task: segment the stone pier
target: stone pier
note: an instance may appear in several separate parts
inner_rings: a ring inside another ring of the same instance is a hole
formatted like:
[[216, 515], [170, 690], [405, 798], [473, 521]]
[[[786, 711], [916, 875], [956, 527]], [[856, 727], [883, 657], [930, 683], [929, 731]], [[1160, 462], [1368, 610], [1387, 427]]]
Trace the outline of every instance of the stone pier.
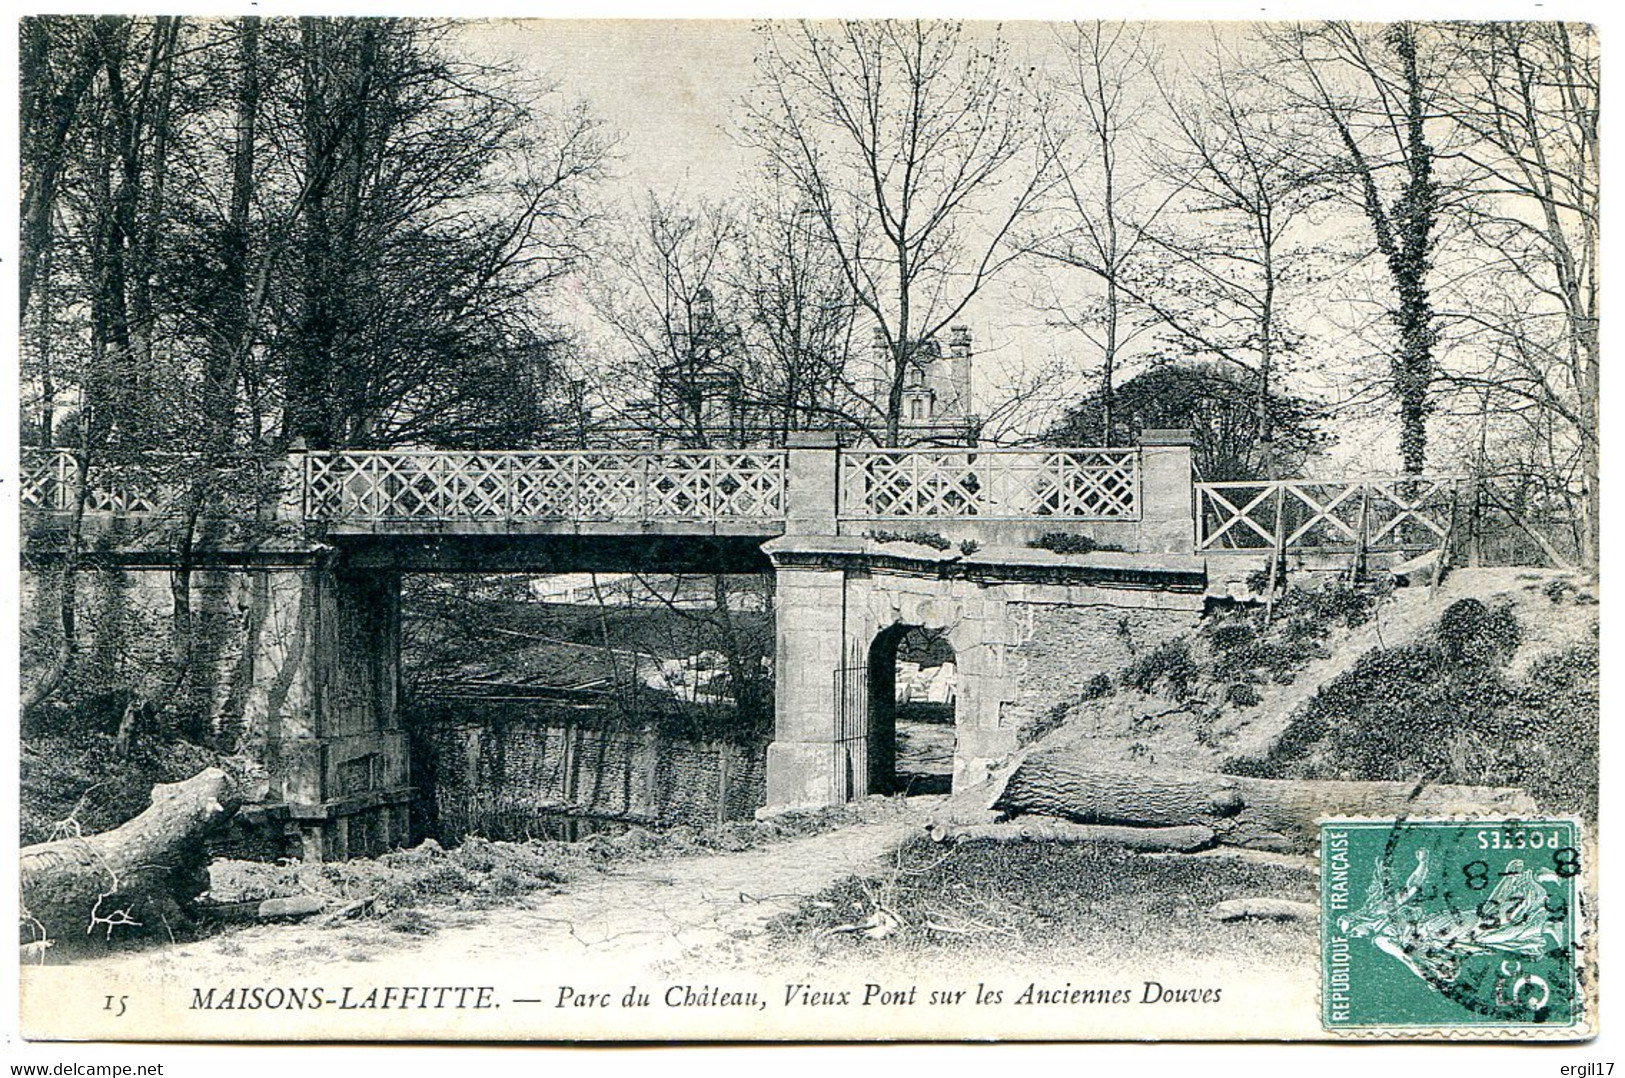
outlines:
[[[398, 709], [400, 619], [398, 574], [348, 571], [329, 549], [244, 553], [228, 565], [204, 563], [192, 570], [194, 656], [214, 743], [264, 767], [271, 783], [267, 801], [252, 810], [273, 852], [319, 861], [380, 852], [407, 842], [410, 784], [407, 740]], [[169, 660], [173, 571], [132, 559], [123, 565], [103, 562], [79, 571], [80, 678], [89, 685], [119, 685], [130, 668], [160, 671]], [[37, 565], [22, 575], [23, 635], [49, 637], [57, 604], [57, 576], [51, 565]]]

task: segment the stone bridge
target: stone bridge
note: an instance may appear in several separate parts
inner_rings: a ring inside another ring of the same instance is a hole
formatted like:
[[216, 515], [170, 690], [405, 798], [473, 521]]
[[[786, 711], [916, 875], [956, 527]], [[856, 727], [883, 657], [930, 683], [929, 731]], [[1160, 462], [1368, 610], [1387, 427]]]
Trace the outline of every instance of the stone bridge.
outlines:
[[[188, 558], [200, 621], [221, 628], [207, 660], [217, 676], [211, 709], [271, 771], [275, 814], [310, 859], [372, 852], [406, 841], [413, 779], [400, 711], [400, 575], [407, 572], [772, 571], [776, 586], [775, 737], [768, 750], [767, 801], [774, 806], [831, 804], [887, 788], [893, 769], [892, 681], [898, 640], [910, 626], [940, 631], [953, 647], [959, 672], [954, 787], [976, 782], [1013, 749], [1021, 721], [1076, 690], [1043, 671], [1042, 655], [1065, 650], [1082, 670], [1115, 671], [1137, 644], [1187, 628], [1201, 614], [1213, 564], [1236, 559], [1254, 568], [1274, 550], [1406, 550], [1444, 540], [1448, 483], [1432, 480], [1194, 484], [1187, 433], [1146, 431], [1136, 447], [1104, 449], [842, 449], [814, 434], [785, 449], [646, 452], [556, 451], [527, 452], [355, 451], [293, 453], [271, 479], [277, 509], [253, 525], [208, 511]], [[20, 492], [25, 512], [24, 620], [49, 625], [66, 513], [83, 486], [88, 558], [110, 569], [102, 587], [123, 589], [119, 614], [106, 595], [81, 594], [81, 623], [93, 649], [114, 638], [158, 663], [177, 557], [177, 480], [159, 468], [78, 478], [68, 452], [26, 452]], [[1096, 552], [1064, 555], [1034, 544], [1053, 532], [1093, 539]]]

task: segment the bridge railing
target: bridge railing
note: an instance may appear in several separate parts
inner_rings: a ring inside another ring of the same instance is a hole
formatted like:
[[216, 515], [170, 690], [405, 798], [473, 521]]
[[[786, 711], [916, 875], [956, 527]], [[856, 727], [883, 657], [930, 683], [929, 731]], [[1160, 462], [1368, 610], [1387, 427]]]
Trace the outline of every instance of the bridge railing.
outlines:
[[1134, 521], [1141, 515], [1141, 455], [1137, 449], [1029, 449], [854, 449], [841, 452], [840, 516], [844, 519], [911, 520], [926, 518], [973, 518], [987, 520], [1026, 520], [1055, 518], [1063, 520]]
[[1285, 551], [1349, 552], [1360, 548], [1375, 552], [1413, 552], [1439, 548], [1447, 541], [1457, 486], [1455, 478], [1406, 476], [1331, 480], [1297, 479], [1269, 481], [1197, 482], [1197, 551], [1267, 551], [1279, 545]]
[[[93, 468], [88, 479], [85, 506], [87, 512], [126, 514], [147, 514], [162, 511], [170, 485], [149, 467], [103, 465]], [[77, 465], [73, 451], [65, 448], [23, 447], [20, 452], [19, 499], [21, 509], [51, 512], [65, 512], [73, 509]]]
[[307, 453], [304, 464], [305, 516], [333, 523], [391, 523], [611, 521], [776, 521], [785, 518], [785, 455], [783, 451], [688, 450], [663, 452], [565, 451], [475, 452], [390, 450]]

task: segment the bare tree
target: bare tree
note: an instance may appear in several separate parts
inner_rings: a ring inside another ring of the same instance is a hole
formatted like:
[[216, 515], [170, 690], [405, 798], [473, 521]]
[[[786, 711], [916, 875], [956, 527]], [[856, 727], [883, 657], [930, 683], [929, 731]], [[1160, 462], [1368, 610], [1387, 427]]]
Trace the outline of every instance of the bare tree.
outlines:
[[749, 373], [744, 387], [749, 399], [768, 422], [771, 438], [780, 444], [791, 431], [839, 426], [869, 426], [880, 413], [864, 414], [867, 401], [851, 390], [849, 365], [858, 305], [833, 249], [818, 226], [815, 211], [776, 182], [750, 204], [739, 232], [739, 256], [729, 284], [738, 295]]
[[820, 225], [859, 304], [876, 325], [890, 360], [884, 373], [886, 442], [895, 444], [901, 423], [905, 380], [917, 347], [956, 319], [971, 299], [1019, 253], [1012, 234], [1052, 178], [1048, 147], [1032, 130], [1030, 106], [1006, 45], [996, 34], [983, 44], [954, 22], [850, 22], [759, 26], [761, 88], [746, 105], [745, 136], [800, 194]]
[[1153, 173], [1145, 161], [1144, 125], [1151, 119], [1154, 96], [1152, 75], [1161, 58], [1144, 24], [1094, 22], [1077, 24], [1056, 32], [1064, 62], [1054, 83], [1055, 94], [1042, 114], [1046, 138], [1056, 147], [1059, 181], [1054, 205], [1029, 242], [1036, 255], [1094, 278], [1099, 293], [1076, 305], [1063, 300], [1060, 288], [1045, 305], [1063, 324], [1080, 333], [1100, 355], [1097, 397], [1101, 405], [1098, 445], [1117, 445], [1119, 433], [1113, 401], [1117, 375], [1135, 340], [1153, 324], [1134, 298], [1136, 267], [1146, 256], [1145, 228], [1154, 222], [1178, 187], [1154, 187]]
[[104, 64], [99, 39], [85, 20], [65, 20], [34, 17], [21, 20], [19, 63], [20, 73], [22, 192], [19, 314], [26, 318], [41, 270], [50, 254], [59, 185], [69, 165], [75, 139], [81, 128], [82, 104]]
[[284, 346], [286, 431], [315, 444], [384, 445], [412, 442], [451, 445], [526, 444], [548, 416], [541, 392], [551, 375], [549, 358], [561, 336], [535, 304], [545, 288], [578, 262], [592, 217], [582, 195], [601, 170], [607, 146], [592, 118], [579, 106], [553, 114], [536, 107], [544, 88], [526, 85], [513, 72], [460, 61], [444, 47], [445, 27], [413, 20], [301, 19], [289, 136], [303, 156], [292, 163], [302, 203], [292, 321]]
[[618, 338], [624, 353], [608, 367], [605, 396], [623, 395], [634, 386], [648, 398], [627, 410], [627, 419], [646, 433], [701, 446], [722, 439], [782, 444], [790, 432], [810, 428], [871, 429], [881, 414], [852, 382], [848, 366], [857, 305], [816, 221], [785, 187], [774, 185], [741, 208], [702, 202], [686, 206], [674, 196], [648, 195], [642, 211], [610, 245], [611, 253], [595, 276], [590, 293], [596, 309]]
[[1560, 23], [1452, 23], [1435, 28], [1452, 73], [1441, 89], [1450, 121], [1467, 133], [1459, 154], [1472, 164], [1471, 188], [1478, 196], [1463, 208], [1473, 245], [1466, 288], [1471, 301], [1460, 314], [1470, 338], [1483, 342], [1490, 358], [1482, 370], [1449, 372], [1450, 379], [1483, 395], [1485, 415], [1493, 393], [1501, 414], [1519, 415], [1532, 408], [1526, 429], [1539, 456], [1531, 470], [1557, 480], [1565, 497], [1576, 487], [1576, 543], [1583, 565], [1597, 565], [1600, 494], [1598, 387], [1600, 378], [1599, 301], [1599, 52], [1594, 28]]
[[[93, 470], [124, 460], [162, 432], [160, 390], [173, 390], [155, 379], [153, 341], [156, 312], [153, 291], [167, 170], [178, 18], [60, 17], [28, 20], [24, 28], [24, 161], [23, 314], [39, 320], [38, 352], [24, 368], [42, 383], [41, 435], [58, 441], [53, 401], [59, 383], [71, 383], [73, 406], [68, 442], [73, 462], [65, 550], [59, 575], [58, 634], [54, 658], [24, 694], [24, 707], [33, 707], [55, 693], [72, 671], [77, 651], [76, 611], [84, 516]], [[83, 334], [72, 349], [57, 342], [59, 308], [73, 307]]]
[[1283, 98], [1265, 85], [1215, 36], [1205, 68], [1188, 71], [1189, 92], [1182, 94], [1161, 83], [1174, 134], [1164, 143], [1162, 168], [1184, 188], [1179, 196], [1180, 220], [1171, 226], [1165, 219], [1147, 234], [1162, 257], [1155, 287], [1142, 298], [1187, 352], [1218, 357], [1249, 371], [1254, 388], [1256, 434], [1262, 476], [1275, 478], [1273, 411], [1269, 404], [1283, 362], [1301, 341], [1288, 315], [1290, 293], [1312, 284], [1311, 250], [1294, 238], [1322, 194], [1306, 180], [1300, 162], [1304, 133]]
[[[610, 366], [604, 378], [623, 394], [630, 386], [643, 390], [646, 408], [630, 410], [628, 420], [653, 435], [674, 436], [689, 445], [706, 446], [719, 431], [732, 429], [736, 416], [716, 413], [719, 403], [731, 412], [738, 404], [736, 384], [740, 376], [741, 344], [732, 310], [732, 296], [725, 288], [729, 266], [736, 256], [738, 225], [732, 210], [709, 202], [688, 209], [674, 197], [648, 192], [642, 210], [608, 246], [609, 256], [592, 282], [591, 296], [596, 310], [619, 338], [625, 354]], [[728, 384], [712, 384], [716, 377]]]
[[[166, 516], [162, 540], [176, 546], [171, 639], [176, 685], [185, 687], [192, 664], [191, 565], [203, 515], [214, 515], [256, 462], [279, 451], [296, 432], [330, 443], [522, 444], [550, 420], [544, 400], [560, 336], [536, 303], [548, 284], [578, 261], [593, 218], [585, 197], [608, 146], [583, 108], [549, 109], [543, 90], [510, 72], [457, 61], [445, 46], [446, 27], [412, 20], [184, 20], [175, 18], [51, 16], [23, 24], [23, 376], [30, 423], [42, 445], [70, 448], [75, 463], [68, 507], [83, 507], [93, 485], [120, 485], [117, 468], [155, 469], [154, 448], [179, 452], [161, 464], [160, 486], [182, 490], [178, 527]], [[70, 514], [56, 658], [28, 691], [33, 703], [57, 691], [73, 665], [75, 584], [82, 520]]]

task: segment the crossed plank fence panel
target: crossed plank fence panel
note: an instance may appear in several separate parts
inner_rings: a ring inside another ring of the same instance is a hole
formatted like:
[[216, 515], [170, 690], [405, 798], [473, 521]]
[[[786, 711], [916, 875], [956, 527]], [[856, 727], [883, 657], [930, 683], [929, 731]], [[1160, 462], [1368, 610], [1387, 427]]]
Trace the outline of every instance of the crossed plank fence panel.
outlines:
[[943, 449], [844, 450], [841, 461], [842, 486], [840, 514], [847, 519], [911, 519], [928, 518], [1138, 520], [1140, 515], [1140, 455], [1135, 449], [997, 450]]
[[1458, 482], [1453, 478], [1408, 476], [1338, 480], [1293, 480], [1197, 483], [1198, 550], [1269, 550], [1275, 546], [1278, 527], [1282, 550], [1352, 551], [1362, 547], [1370, 551], [1418, 551], [1439, 548], [1446, 542]]
[[785, 454], [781, 451], [696, 450], [657, 453], [548, 451], [511, 452], [357, 451], [308, 454], [305, 467], [306, 513], [315, 518], [338, 522], [556, 521], [659, 520], [779, 520], [785, 517]]

